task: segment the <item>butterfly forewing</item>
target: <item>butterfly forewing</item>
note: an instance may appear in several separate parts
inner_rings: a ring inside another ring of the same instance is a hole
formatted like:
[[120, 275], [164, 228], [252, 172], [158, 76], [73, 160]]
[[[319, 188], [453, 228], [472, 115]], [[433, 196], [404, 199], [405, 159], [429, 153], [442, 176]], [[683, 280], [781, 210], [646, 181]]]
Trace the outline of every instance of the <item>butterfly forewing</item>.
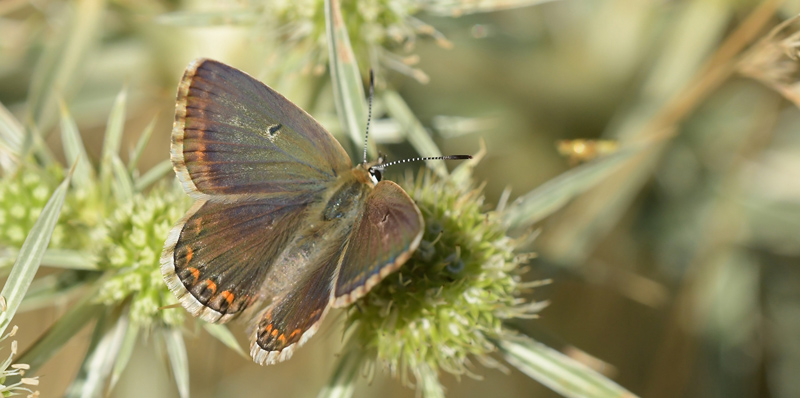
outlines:
[[418, 246], [422, 237], [424, 221], [419, 210], [410, 197], [394, 182], [384, 180], [378, 183], [366, 199], [365, 207], [351, 234], [340, 268], [335, 286], [335, 297], [334, 306], [343, 306], [351, 303], [368, 292], [376, 284], [386, 276], [400, 267]]
[[171, 151], [173, 165], [187, 192], [197, 198], [218, 201], [230, 201], [242, 196], [249, 198], [276, 197], [292, 200], [307, 193], [320, 191], [341, 172], [349, 170], [352, 163], [341, 145], [310, 116], [278, 93], [241, 71], [212, 60], [198, 59], [188, 67], [179, 86]]
[[263, 200], [229, 204], [202, 201], [198, 201], [179, 224], [171, 231], [162, 259], [162, 270], [168, 285], [187, 310], [209, 322], [223, 322], [239, 314], [258, 298], [258, 294], [268, 272], [275, 261], [302, 224], [305, 205], [278, 205]]

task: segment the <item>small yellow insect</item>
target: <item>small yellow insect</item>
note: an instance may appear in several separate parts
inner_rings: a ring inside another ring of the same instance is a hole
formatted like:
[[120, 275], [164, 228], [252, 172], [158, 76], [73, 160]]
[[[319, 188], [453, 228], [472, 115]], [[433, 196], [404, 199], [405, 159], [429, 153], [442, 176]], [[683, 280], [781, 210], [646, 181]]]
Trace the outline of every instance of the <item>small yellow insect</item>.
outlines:
[[573, 140], [561, 140], [556, 143], [558, 152], [563, 156], [568, 157], [570, 165], [574, 166], [580, 163], [589, 161], [601, 156], [607, 155], [614, 152], [618, 149], [618, 142], [613, 140], [599, 140], [575, 139]]

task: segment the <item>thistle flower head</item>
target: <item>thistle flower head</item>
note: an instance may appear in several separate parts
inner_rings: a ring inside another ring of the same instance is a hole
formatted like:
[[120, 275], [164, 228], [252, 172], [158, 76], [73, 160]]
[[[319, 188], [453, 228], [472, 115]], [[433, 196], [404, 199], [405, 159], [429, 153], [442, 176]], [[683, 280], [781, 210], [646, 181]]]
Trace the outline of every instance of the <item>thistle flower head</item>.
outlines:
[[[20, 247], [58, 184], [64, 178], [61, 168], [54, 167], [43, 169], [36, 166], [30, 166], [19, 170], [12, 174], [4, 176], [0, 182], [0, 247]], [[70, 249], [87, 247], [95, 233], [99, 223], [95, 212], [83, 210], [94, 207], [89, 204], [93, 198], [84, 191], [76, 190], [75, 194], [69, 196], [61, 211], [61, 221], [55, 227], [49, 247]]]
[[514, 244], [494, 214], [483, 212], [483, 196], [480, 188], [463, 187], [429, 173], [425, 173], [415, 180], [408, 178], [402, 184], [421, 210], [426, 224], [422, 242], [412, 258], [399, 270], [370, 291], [350, 312], [348, 322], [356, 327], [354, 336], [361, 346], [373, 351], [379, 362], [387, 365], [393, 374], [399, 373], [405, 383], [409, 372], [420, 380], [419, 369], [443, 370], [456, 375], [469, 374], [470, 356], [482, 362], [495, 348], [491, 341], [509, 333], [501, 326], [504, 320], [518, 316], [530, 316], [537, 308], [522, 304], [519, 295], [524, 287], [520, 279], [520, 256], [514, 253]]
[[98, 264], [101, 270], [110, 271], [113, 275], [103, 283], [96, 300], [107, 305], [118, 305], [127, 300], [131, 300], [130, 318], [132, 322], [144, 327], [149, 327], [158, 322], [173, 326], [182, 325], [184, 311], [159, 311], [159, 308], [176, 303], [174, 296], [166, 289], [160, 272], [159, 261], [164, 239], [173, 225], [182, 215], [188, 205], [187, 197], [183, 192], [173, 186], [159, 185], [146, 194], [138, 194], [128, 202], [120, 206], [112, 215], [106, 225], [107, 231], [106, 243], [100, 253]]
[[[421, 71], [411, 66], [418, 61], [416, 56], [400, 56], [390, 52], [398, 49], [407, 53], [413, 49], [419, 35], [433, 37], [443, 48], [451, 45], [438, 30], [413, 17], [424, 7], [425, 3], [417, 0], [370, 0], [366, 1], [342, 1], [341, 5], [353, 49], [361, 65], [379, 66], [367, 60], [379, 60], [381, 65], [411, 76], [423, 82], [428, 80], [427, 76]], [[324, 0], [305, 0], [301, 1], [286, 1], [250, 2], [261, 6], [265, 14], [275, 19], [275, 25], [280, 27], [278, 31], [282, 36], [282, 42], [287, 43], [287, 48], [300, 49], [305, 55], [305, 71], [324, 72], [328, 56], [326, 38]]]

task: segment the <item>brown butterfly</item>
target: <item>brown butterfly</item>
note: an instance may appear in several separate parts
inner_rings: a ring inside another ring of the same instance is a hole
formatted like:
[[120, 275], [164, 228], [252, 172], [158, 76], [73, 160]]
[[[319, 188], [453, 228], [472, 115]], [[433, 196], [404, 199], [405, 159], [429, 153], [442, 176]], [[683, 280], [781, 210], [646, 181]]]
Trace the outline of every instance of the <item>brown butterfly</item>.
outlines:
[[[188, 311], [208, 322], [223, 323], [247, 311], [256, 313], [251, 334], [251, 355], [258, 364], [271, 364], [288, 359], [296, 348], [312, 337], [330, 308], [348, 306], [408, 260], [422, 238], [424, 221], [414, 201], [394, 182], [381, 180], [384, 168], [396, 163], [366, 162], [353, 166], [342, 146], [309, 115], [281, 95], [240, 70], [212, 60], [198, 59], [189, 65], [179, 85], [171, 148], [172, 165], [186, 192], [197, 201], [169, 233], [161, 259], [161, 271], [169, 288]], [[449, 156], [425, 159], [466, 159], [470, 156]]]

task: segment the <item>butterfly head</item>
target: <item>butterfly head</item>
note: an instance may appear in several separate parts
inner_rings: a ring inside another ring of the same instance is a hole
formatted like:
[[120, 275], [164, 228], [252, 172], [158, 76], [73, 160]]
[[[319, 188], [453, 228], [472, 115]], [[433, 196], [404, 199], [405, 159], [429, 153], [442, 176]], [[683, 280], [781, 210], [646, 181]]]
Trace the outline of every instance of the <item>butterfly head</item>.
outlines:
[[371, 180], [375, 185], [381, 181], [383, 177], [383, 173], [385, 166], [385, 162], [386, 158], [384, 154], [380, 153], [376, 161], [365, 164], [364, 166], [368, 172]]

